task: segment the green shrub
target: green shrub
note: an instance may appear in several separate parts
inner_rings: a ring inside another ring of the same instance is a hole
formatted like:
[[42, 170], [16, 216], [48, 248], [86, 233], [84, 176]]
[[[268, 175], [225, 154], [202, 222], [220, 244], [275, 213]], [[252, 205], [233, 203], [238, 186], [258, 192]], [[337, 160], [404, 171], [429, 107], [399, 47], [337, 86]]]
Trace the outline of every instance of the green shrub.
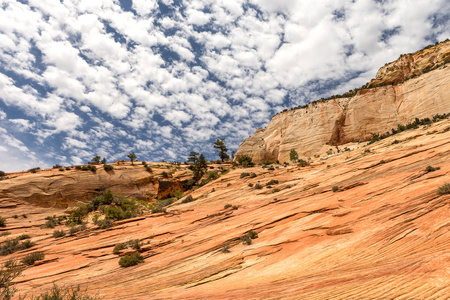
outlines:
[[309, 166], [310, 164], [310, 163], [302, 159], [298, 160], [298, 166], [301, 167]]
[[127, 242], [127, 245], [131, 248], [135, 250], [139, 250], [141, 248], [141, 244], [139, 239], [132, 239]]
[[152, 209], [152, 213], [157, 213], [166, 212], [166, 210], [167, 209], [163, 208], [173, 203], [173, 200], [171, 199], [165, 199], [160, 201], [156, 204], [156, 206]]
[[120, 251], [126, 249], [127, 247], [127, 245], [123, 243], [119, 243], [121, 244], [118, 244], [114, 247], [113, 252], [113, 254], [117, 254], [116, 255], [120, 253]]
[[85, 205], [81, 205], [73, 210], [69, 216], [69, 224], [75, 225], [82, 224], [84, 220], [89, 212], [88, 207]]
[[45, 258], [45, 254], [42, 252], [34, 252], [32, 253], [31, 253], [24, 258], [22, 259], [22, 263], [26, 264], [27, 265], [33, 265], [35, 261], [42, 260]]
[[59, 218], [58, 220], [55, 216], [51, 216], [44, 218], [47, 220], [45, 224], [40, 227], [42, 228], [54, 228], [55, 226], [60, 224]]
[[7, 174], [3, 171], [0, 171], [0, 177], [5, 177], [6, 175]]
[[113, 165], [104, 164], [103, 167], [105, 171], [112, 171], [114, 169]]
[[440, 195], [450, 194], [450, 183], [445, 183], [445, 184], [439, 187], [437, 193]]
[[13, 280], [21, 274], [23, 270], [23, 266], [18, 263], [17, 261], [10, 259], [0, 269], [0, 299], [4, 299], [7, 300], [12, 299], [14, 295], [17, 290], [14, 286]]
[[431, 166], [427, 166], [425, 170], [427, 172], [432, 172], [438, 170], [440, 170], [440, 167], [436, 167], [436, 168]]
[[230, 204], [226, 204], [224, 207], [224, 209], [230, 208], [233, 206]]
[[265, 186], [269, 186], [274, 185], [279, 183], [279, 181], [277, 180], [271, 180], [265, 184], [267, 185]]
[[103, 299], [96, 296], [91, 296], [87, 295], [87, 290], [81, 290], [80, 286], [67, 288], [63, 287], [58, 287], [55, 283], [50, 291], [51, 292], [46, 292], [41, 294], [35, 298], [30, 298], [33, 300], [98, 300]]
[[14, 239], [8, 239], [1, 244], [0, 247], [0, 256], [5, 256], [13, 253], [17, 251], [27, 249], [33, 247], [35, 244], [30, 241], [28, 235], [22, 235]]
[[151, 167], [146, 165], [145, 168], [147, 172], [152, 173], [153, 171]]
[[339, 187], [337, 186], [333, 186], [332, 189], [333, 192], [337, 192], [339, 189]]
[[259, 189], [258, 190], [263, 188], [264, 187], [260, 184], [258, 182], [255, 186], [255, 189]]
[[66, 234], [64, 230], [55, 230], [53, 233], [53, 237], [56, 238], [64, 237]]
[[0, 227], [6, 227], [6, 218], [2, 217], [0, 217]]
[[40, 170], [40, 167], [37, 167], [27, 170], [32, 173], [35, 173]]
[[253, 183], [249, 183], [248, 185], [249, 187], [253, 187], [255, 185]]
[[144, 262], [144, 259], [140, 253], [134, 253], [134, 254], [123, 256], [119, 261], [119, 265], [124, 268], [133, 266]]
[[242, 155], [244, 156], [240, 156], [238, 159], [239, 164], [243, 166], [244, 167], [252, 167], [254, 164], [251, 157], [247, 155]]
[[69, 235], [73, 235], [78, 232], [83, 231], [87, 229], [86, 225], [82, 224], [84, 225], [76, 226], [74, 226], [70, 228], [69, 233]]
[[250, 173], [246, 172], [244, 172], [240, 174], [240, 178], [244, 178], [245, 177], [250, 176]]
[[188, 203], [193, 201], [193, 199], [192, 195], [188, 195], [188, 196], [180, 202], [184, 203]]
[[270, 165], [272, 166], [268, 167], [268, 170], [273, 171], [275, 170], [274, 166]]
[[208, 180], [214, 180], [220, 177], [220, 175], [216, 172], [212, 171], [208, 173]]
[[251, 230], [249, 232], [240, 238], [243, 244], [246, 245], [250, 245], [252, 244], [252, 240], [258, 238], [258, 234], [255, 231]]
[[113, 222], [109, 219], [101, 219], [103, 220], [98, 220], [96, 223], [96, 225], [98, 225], [100, 229], [105, 229], [109, 228], [113, 226]]

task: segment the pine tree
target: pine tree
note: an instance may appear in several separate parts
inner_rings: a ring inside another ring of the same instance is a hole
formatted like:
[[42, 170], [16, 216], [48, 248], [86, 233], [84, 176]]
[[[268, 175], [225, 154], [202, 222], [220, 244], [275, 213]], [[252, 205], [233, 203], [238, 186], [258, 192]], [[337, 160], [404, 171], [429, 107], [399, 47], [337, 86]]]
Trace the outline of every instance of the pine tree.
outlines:
[[217, 139], [213, 147], [218, 150], [218, 155], [222, 162], [226, 159], [229, 159], [229, 155], [227, 154], [228, 148], [224, 145], [225, 138], [221, 138], [223, 139]]
[[137, 159], [137, 157], [135, 153], [133, 152], [132, 152], [128, 155], [127, 156], [131, 161], [133, 166], [133, 161]]
[[296, 150], [294, 149], [293, 148], [290, 152], [290, 160], [295, 163], [296, 162], [298, 161], [298, 154]]
[[208, 169], [205, 157], [203, 155], [201, 153], [198, 159], [194, 164], [193, 172], [194, 174], [194, 180], [197, 181], [201, 179]]
[[191, 151], [188, 157], [187, 162], [191, 162], [191, 163], [195, 164], [198, 159], [199, 153], [192, 151]]

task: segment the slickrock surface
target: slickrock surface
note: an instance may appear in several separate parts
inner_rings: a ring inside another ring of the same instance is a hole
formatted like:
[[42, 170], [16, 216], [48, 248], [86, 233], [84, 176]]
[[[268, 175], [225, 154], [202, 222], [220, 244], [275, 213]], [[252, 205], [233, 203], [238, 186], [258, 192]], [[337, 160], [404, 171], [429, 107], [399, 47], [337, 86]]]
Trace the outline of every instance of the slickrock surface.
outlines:
[[[0, 230], [12, 232], [10, 238], [22, 233], [29, 234], [37, 245], [33, 248], [0, 258], [0, 264], [12, 257], [18, 259], [33, 251], [44, 251], [46, 255], [44, 263], [27, 268], [16, 281], [21, 294], [42, 292], [51, 288], [52, 283], [81, 286], [108, 299], [449, 299], [450, 292], [450, 195], [438, 195], [437, 188], [450, 181], [450, 120], [444, 120], [427, 127], [406, 131], [368, 146], [364, 142], [346, 145], [352, 150], [320, 159], [313, 159], [311, 167], [281, 166], [272, 171], [258, 167], [235, 170], [192, 192], [193, 202], [182, 204], [180, 200], [169, 207], [166, 214], [144, 214], [134, 219], [118, 222], [115, 227], [104, 230], [92, 228], [78, 234], [57, 239], [51, 237], [52, 229], [40, 229], [46, 216], [63, 213], [62, 209], [37, 207], [32, 205], [2, 208], [1, 215], [7, 217], [7, 227]], [[119, 268], [119, 256], [111, 254], [114, 246], [131, 239], [141, 239], [144, 245], [141, 252], [146, 262], [130, 268]], [[239, 238], [250, 230], [256, 231], [259, 236], [251, 245], [243, 245]], [[241, 172], [254, 172], [257, 176], [240, 178]], [[433, 172], [424, 171], [428, 165], [441, 168]], [[271, 180], [279, 180], [270, 189], [265, 186]], [[248, 185], [259, 183], [264, 186], [261, 190]], [[239, 209], [223, 208], [226, 204], [236, 205]], [[337, 193], [332, 191], [333, 186], [339, 186]], [[229, 253], [222, 251], [227, 244]], [[11, 218], [15, 214], [20, 215], [18, 219]], [[67, 229], [61, 225], [54, 229]]]
[[257, 129], [254, 135], [243, 141], [236, 153], [236, 158], [245, 155], [251, 156], [255, 162], [268, 160], [284, 162], [289, 160], [289, 154], [292, 149], [296, 150], [300, 156], [304, 158], [325, 153], [331, 146], [369, 139], [373, 133], [385, 133], [400, 124], [404, 125], [416, 118], [431, 118], [434, 114], [450, 113], [450, 64], [441, 65], [450, 58], [450, 40], [431, 48], [401, 57], [400, 59], [381, 68], [371, 85], [387, 84], [402, 82], [405, 78], [436, 66], [437, 68], [433, 70], [399, 84], [361, 90], [354, 97], [333, 99], [323, 102], [311, 103], [305, 108], [288, 111], [274, 116], [265, 129]]
[[[176, 167], [166, 163], [149, 163], [148, 166], [152, 168], [153, 172], [148, 172], [141, 162], [135, 162], [133, 166], [128, 162], [121, 162], [118, 166], [116, 162], [111, 164], [115, 169], [105, 172], [102, 165], [96, 165], [97, 172], [76, 170], [73, 166], [70, 170], [60, 171], [56, 169], [49, 169], [41, 170], [36, 173], [25, 172], [9, 173], [9, 179], [0, 181], [0, 202], [15, 202], [31, 204], [43, 207], [56, 207], [65, 208], [88, 201], [109, 189], [120, 195], [141, 199], [165, 198], [177, 189], [183, 190], [183, 183], [192, 177], [192, 172], [187, 170], [185, 166]], [[163, 172], [167, 172], [168, 176], [163, 176]]]

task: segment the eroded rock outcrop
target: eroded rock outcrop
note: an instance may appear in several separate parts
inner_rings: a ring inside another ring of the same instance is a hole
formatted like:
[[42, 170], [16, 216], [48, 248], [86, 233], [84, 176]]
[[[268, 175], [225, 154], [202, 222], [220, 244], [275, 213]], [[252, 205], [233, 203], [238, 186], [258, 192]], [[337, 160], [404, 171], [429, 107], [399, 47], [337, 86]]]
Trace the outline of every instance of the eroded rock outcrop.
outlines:
[[[419, 299], [448, 299], [450, 291], [449, 284], [450, 240], [449, 219], [450, 195], [436, 193], [449, 180], [450, 164], [450, 120], [442, 120], [431, 125], [405, 131], [370, 145], [325, 158], [313, 158], [311, 165], [305, 167], [276, 165], [273, 171], [259, 167], [232, 170], [219, 178], [191, 192], [193, 202], [183, 203], [182, 199], [167, 207], [167, 213], [152, 214], [147, 211], [136, 218], [115, 222], [113, 227], [104, 230], [88, 223], [88, 229], [71, 236], [52, 238], [53, 230], [69, 230], [64, 224], [48, 230], [40, 228], [47, 216], [64, 214], [63, 209], [37, 207], [33, 205], [1, 208], [0, 213], [6, 220], [6, 227], [0, 229], [11, 233], [7, 236], [0, 236], [0, 242], [26, 233], [37, 246], [0, 257], [0, 265], [11, 259], [20, 259], [35, 251], [45, 252], [45, 260], [27, 268], [15, 281], [19, 294], [35, 295], [50, 290], [54, 283], [60, 286], [80, 286], [92, 295], [97, 294], [107, 300], [140, 299]], [[121, 255], [136, 251], [130, 248], [118, 255], [113, 253], [114, 246], [138, 238], [142, 243], [141, 254], [146, 261], [130, 268], [121, 268], [118, 263]], [[251, 230], [259, 235], [249, 246], [240, 239]], [[242, 172], [253, 172], [255, 176], [241, 176]], [[258, 182], [264, 187], [256, 190]]]
[[[416, 118], [424, 118], [439, 114], [450, 112], [450, 64], [446, 63], [450, 57], [450, 42], [448, 41], [427, 49], [403, 56], [398, 60], [381, 68], [375, 79], [371, 81], [370, 86], [385, 85], [380, 87], [360, 90], [355, 97], [333, 99], [326, 101], [311, 103], [305, 108], [288, 111], [278, 114], [272, 118], [266, 128], [257, 130], [254, 135], [243, 141], [236, 153], [236, 159], [245, 154], [251, 156], [255, 162], [268, 160], [284, 162], [289, 160], [289, 152], [294, 148], [301, 157], [311, 157], [317, 154], [324, 153], [322, 149], [354, 141], [363, 141], [369, 139], [373, 133], [385, 133], [400, 124], [405, 124]], [[400, 83], [412, 75], [421, 73], [421, 75]]]
[[148, 172], [144, 166], [136, 163], [132, 165], [128, 162], [123, 162], [117, 166], [115, 162], [113, 170], [106, 171], [99, 164], [96, 171], [82, 171], [73, 167], [69, 170], [60, 171], [56, 169], [41, 170], [36, 173], [24, 172], [8, 174], [9, 179], [0, 181], [0, 201], [4, 202], [13, 201], [24, 201], [37, 206], [46, 207], [66, 208], [84, 202], [88, 202], [110, 188], [114, 193], [131, 198], [150, 200], [155, 198], [164, 199], [176, 190], [184, 190], [183, 183], [192, 178], [192, 173], [184, 166], [178, 167], [167, 164], [149, 164], [154, 171]]

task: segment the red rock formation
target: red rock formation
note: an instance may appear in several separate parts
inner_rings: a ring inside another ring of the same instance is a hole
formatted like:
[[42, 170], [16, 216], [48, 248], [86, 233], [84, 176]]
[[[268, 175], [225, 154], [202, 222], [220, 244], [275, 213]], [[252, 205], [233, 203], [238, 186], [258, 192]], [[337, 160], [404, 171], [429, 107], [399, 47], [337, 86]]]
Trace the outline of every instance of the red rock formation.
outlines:
[[[360, 90], [355, 97], [334, 99], [309, 104], [306, 108], [293, 110], [281, 113], [273, 117], [266, 128], [257, 130], [254, 135], [243, 141], [236, 153], [236, 159], [243, 155], [248, 155], [252, 157], [254, 162], [269, 160], [282, 162], [289, 161], [289, 154], [292, 149], [296, 150], [300, 157], [305, 158], [323, 154], [332, 146], [340, 145], [355, 141], [363, 141], [369, 139], [373, 133], [385, 133], [400, 124], [405, 124], [416, 118], [424, 118], [439, 114], [450, 112], [450, 64], [444, 64], [450, 57], [450, 40], [437, 46], [404, 56], [380, 69], [375, 80], [371, 81], [370, 86], [384, 85], [382, 87]], [[433, 70], [399, 84], [395, 85], [385, 85], [404, 81], [406, 77], [433, 69]]]
[[[448, 299], [450, 292], [450, 240], [449, 219], [450, 195], [439, 195], [436, 190], [450, 180], [450, 120], [444, 120], [415, 130], [409, 130], [367, 146], [363, 143], [351, 145], [352, 150], [324, 158], [314, 158], [310, 167], [278, 166], [272, 171], [258, 167], [234, 170], [214, 181], [192, 192], [194, 201], [187, 203], [176, 202], [163, 214], [146, 213], [134, 219], [117, 222], [113, 228], [102, 230], [89, 224], [89, 230], [57, 239], [51, 237], [52, 229], [40, 229], [46, 216], [63, 213], [62, 209], [41, 207], [12, 200], [9, 206], [1, 209], [1, 215], [7, 218], [7, 227], [0, 230], [11, 232], [10, 238], [26, 232], [37, 243], [35, 247], [0, 258], [0, 264], [11, 258], [19, 259], [38, 249], [46, 254], [45, 261], [27, 268], [16, 281], [20, 294], [42, 292], [51, 288], [53, 282], [59, 285], [78, 285], [109, 300], [121, 299]], [[138, 238], [144, 243], [141, 250], [146, 262], [129, 268], [120, 268], [118, 255], [112, 254], [114, 245]], [[249, 245], [243, 245], [240, 238], [250, 230], [257, 232], [259, 237]], [[256, 177], [240, 177], [241, 172], [256, 172]], [[266, 183], [274, 179], [280, 182], [267, 189]], [[427, 165], [441, 168], [433, 172], [426, 172]], [[263, 189], [250, 188], [249, 183], [264, 185]], [[223, 207], [227, 204], [236, 205], [237, 209]], [[61, 225], [55, 229], [68, 229]], [[338, 185], [338, 191], [331, 190]]]

